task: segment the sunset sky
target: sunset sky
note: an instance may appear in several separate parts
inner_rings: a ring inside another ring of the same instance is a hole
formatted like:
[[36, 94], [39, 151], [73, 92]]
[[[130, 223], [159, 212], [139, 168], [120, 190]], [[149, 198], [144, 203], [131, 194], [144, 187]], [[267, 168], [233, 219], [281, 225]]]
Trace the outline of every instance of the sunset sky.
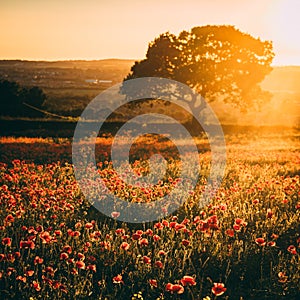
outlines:
[[276, 55], [273, 65], [300, 65], [300, 1], [296, 0], [188, 0], [184, 1], [170, 0], [126, 0], [89, 0], [85, 1], [77, 0], [0, 0], [0, 59], [24, 59], [47, 60], [121, 58], [140, 59], [144, 58], [148, 43], [161, 33], [168, 31], [176, 34], [183, 30], [188, 30], [195, 26], [210, 24], [229, 24], [234, 25], [239, 29], [261, 39], [273, 41]]

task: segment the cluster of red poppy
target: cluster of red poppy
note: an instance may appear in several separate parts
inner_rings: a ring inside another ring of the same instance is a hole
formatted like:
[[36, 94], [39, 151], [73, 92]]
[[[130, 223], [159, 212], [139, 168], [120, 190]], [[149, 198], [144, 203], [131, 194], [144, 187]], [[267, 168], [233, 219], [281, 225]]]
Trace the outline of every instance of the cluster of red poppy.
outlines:
[[[141, 229], [130, 229], [114, 220], [110, 223], [95, 221], [87, 213], [89, 206], [80, 193], [71, 166], [58, 163], [40, 165], [14, 160], [9, 168], [5, 163], [0, 166], [0, 292], [14, 290], [25, 298], [36, 295], [41, 298], [50, 293], [55, 299], [74, 298], [77, 294], [86, 297], [90, 294], [119, 299], [130, 289], [145, 291], [147, 299], [157, 298], [162, 294], [167, 299], [171, 297], [202, 298], [209, 294], [220, 298], [233, 295], [239, 290], [240, 279], [236, 278], [237, 287], [228, 285], [227, 276], [240, 273], [236, 269], [229, 275], [216, 275], [216, 257], [222, 270], [244, 263], [243, 272], [247, 272], [249, 265], [257, 263], [252, 258], [253, 253], [264, 256], [263, 262], [272, 261], [272, 287], [286, 291], [295, 289], [299, 272], [295, 263], [299, 256], [300, 239], [296, 231], [300, 204], [300, 178], [295, 172], [299, 157], [296, 152], [285, 154], [271, 151], [269, 159], [274, 161], [274, 165], [266, 162], [265, 153], [249, 153], [249, 163], [235, 152], [230, 159], [226, 181], [211, 204], [201, 208], [197, 207], [204, 181], [192, 191], [186, 204], [178, 211], [178, 215], [171, 216], [152, 224], [147, 224]], [[137, 202], [154, 200], [169, 192], [180, 181], [177, 170], [172, 172], [172, 164], [167, 177], [151, 189], [142, 186], [134, 187], [126, 186], [107, 160], [99, 164], [99, 171], [106, 180], [107, 186], [117, 194], [127, 195]], [[148, 171], [146, 166], [140, 161], [133, 164], [136, 176], [141, 176]], [[119, 217], [120, 212], [112, 211], [111, 216], [115, 219]], [[290, 174], [278, 174], [279, 169]], [[179, 168], [173, 163], [174, 170]]]

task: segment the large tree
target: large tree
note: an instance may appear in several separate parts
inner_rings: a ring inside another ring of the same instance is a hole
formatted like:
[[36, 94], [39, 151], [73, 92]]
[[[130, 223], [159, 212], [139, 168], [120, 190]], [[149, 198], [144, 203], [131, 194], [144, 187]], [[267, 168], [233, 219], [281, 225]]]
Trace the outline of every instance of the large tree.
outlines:
[[[183, 31], [177, 36], [168, 32], [161, 35], [149, 44], [145, 59], [135, 62], [125, 80], [143, 77], [160, 77], [172, 79], [185, 84], [192, 88], [195, 92], [187, 101], [191, 108], [195, 107], [197, 99], [196, 92], [209, 102], [220, 100], [234, 105], [243, 110], [257, 108], [270, 99], [270, 93], [262, 90], [259, 84], [272, 69], [271, 63], [274, 56], [272, 42], [260, 40], [240, 31], [233, 26], [225, 26], [209, 25], [207, 26], [195, 27], [188, 31]], [[123, 91], [126, 95], [126, 83]], [[179, 91], [178, 96], [183, 97]]]

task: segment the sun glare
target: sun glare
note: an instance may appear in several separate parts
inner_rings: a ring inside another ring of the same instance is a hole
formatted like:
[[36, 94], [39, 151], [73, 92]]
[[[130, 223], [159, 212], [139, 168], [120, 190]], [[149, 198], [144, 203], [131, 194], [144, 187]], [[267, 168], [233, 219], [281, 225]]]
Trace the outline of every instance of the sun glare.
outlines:
[[299, 40], [300, 24], [299, 14], [300, 8], [300, 2], [297, 0], [291, 0], [289, 1], [280, 1], [275, 5], [275, 9], [274, 18], [271, 23], [272, 29], [274, 36], [277, 36], [278, 44], [286, 50], [297, 52], [299, 53], [300, 49], [300, 38]]

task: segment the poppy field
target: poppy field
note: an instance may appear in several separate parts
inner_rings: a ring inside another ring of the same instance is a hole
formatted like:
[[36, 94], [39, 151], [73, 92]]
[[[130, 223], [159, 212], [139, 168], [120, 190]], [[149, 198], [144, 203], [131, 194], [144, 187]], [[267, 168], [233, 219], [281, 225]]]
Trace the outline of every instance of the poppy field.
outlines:
[[[227, 156], [226, 171], [220, 188], [208, 204], [203, 206], [199, 201], [210, 167], [211, 156], [208, 142], [203, 136], [196, 139], [201, 167], [201, 174], [194, 190], [189, 191], [189, 197], [179, 209], [162, 219], [142, 224], [125, 223], [117, 220], [118, 211], [112, 212], [110, 218], [100, 213], [85, 199], [74, 176], [71, 153], [71, 141], [66, 139], [21, 138], [4, 137], [0, 139], [0, 299], [198, 299], [202, 300], [223, 299], [299, 299], [300, 291], [300, 148], [299, 131], [293, 130], [287, 132], [263, 134], [251, 133], [225, 136]], [[112, 137], [106, 136], [98, 139], [96, 147], [98, 171], [110, 191], [128, 201], [141, 202], [151, 202], [175, 189], [180, 179], [180, 162], [175, 148], [167, 140], [151, 143], [148, 136], [142, 139], [132, 147], [133, 158], [131, 164], [136, 176], [141, 177], [150, 172], [147, 160], [154, 150], [154, 145], [159, 145], [160, 152], [166, 154], [168, 165], [165, 177], [151, 188], [135, 188], [124, 184], [112, 166], [109, 154]]]

